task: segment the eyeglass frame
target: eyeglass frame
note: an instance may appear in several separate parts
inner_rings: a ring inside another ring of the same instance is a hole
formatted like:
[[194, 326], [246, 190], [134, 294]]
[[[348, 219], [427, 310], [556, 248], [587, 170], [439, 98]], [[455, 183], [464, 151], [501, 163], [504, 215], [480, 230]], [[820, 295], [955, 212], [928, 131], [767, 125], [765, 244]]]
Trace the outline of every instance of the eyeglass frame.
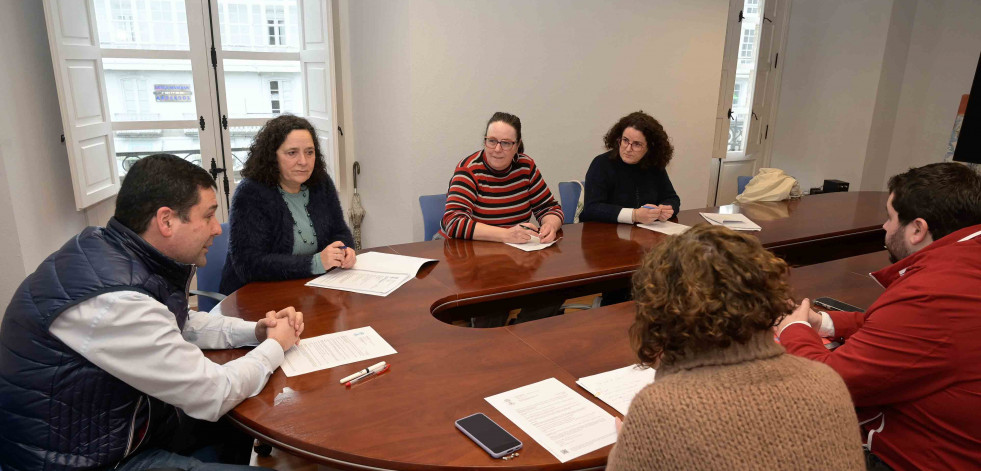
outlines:
[[[490, 149], [495, 149], [499, 144], [502, 150], [507, 151], [511, 150], [515, 145], [519, 144], [519, 141], [505, 141], [494, 138], [485, 137], [484, 142], [485, 148]], [[490, 144], [492, 140], [495, 144]]]
[[620, 146], [627, 145], [630, 150], [639, 151], [647, 148], [647, 144], [640, 141], [632, 141], [628, 138], [622, 135], [619, 140]]

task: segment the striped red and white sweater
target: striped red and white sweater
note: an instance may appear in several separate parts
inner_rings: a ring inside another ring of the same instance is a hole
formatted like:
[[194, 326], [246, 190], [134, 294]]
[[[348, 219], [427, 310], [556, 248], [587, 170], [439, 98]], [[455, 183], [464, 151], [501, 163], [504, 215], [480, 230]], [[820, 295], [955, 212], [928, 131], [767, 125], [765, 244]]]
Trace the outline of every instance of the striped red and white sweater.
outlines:
[[516, 154], [508, 170], [496, 171], [485, 164], [483, 149], [463, 159], [457, 166], [448, 188], [445, 210], [441, 223], [440, 235], [447, 238], [472, 239], [477, 222], [500, 227], [509, 227], [529, 220], [533, 213], [539, 222], [547, 215], [552, 214], [563, 220], [564, 216], [560, 206], [553, 197], [533, 160], [525, 154]]

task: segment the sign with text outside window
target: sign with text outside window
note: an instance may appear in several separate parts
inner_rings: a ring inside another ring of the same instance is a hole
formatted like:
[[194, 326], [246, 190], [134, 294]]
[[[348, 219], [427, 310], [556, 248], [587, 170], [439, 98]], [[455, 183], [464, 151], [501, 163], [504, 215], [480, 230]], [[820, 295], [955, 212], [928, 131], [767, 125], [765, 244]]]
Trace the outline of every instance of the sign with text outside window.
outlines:
[[155, 84], [153, 94], [156, 102], [192, 102], [191, 94], [192, 96], [191, 85], [187, 84]]

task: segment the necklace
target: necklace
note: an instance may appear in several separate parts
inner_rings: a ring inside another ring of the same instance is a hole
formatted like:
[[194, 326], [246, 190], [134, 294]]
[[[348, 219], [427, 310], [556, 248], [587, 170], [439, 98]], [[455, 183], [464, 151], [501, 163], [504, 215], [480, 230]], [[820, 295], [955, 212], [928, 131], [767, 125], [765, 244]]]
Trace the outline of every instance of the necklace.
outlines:
[[[309, 210], [309, 190], [305, 187], [301, 187], [301, 191], [297, 194], [289, 194], [280, 187], [279, 190], [284, 198], [292, 198], [298, 195], [305, 201], [304, 208], [307, 217], [307, 221], [312, 232], [316, 233], [313, 229], [314, 225]], [[316, 240], [310, 241], [306, 239], [297, 222], [295, 216], [293, 219], [294, 230], [298, 238], [301, 240], [304, 245], [316, 247]]]

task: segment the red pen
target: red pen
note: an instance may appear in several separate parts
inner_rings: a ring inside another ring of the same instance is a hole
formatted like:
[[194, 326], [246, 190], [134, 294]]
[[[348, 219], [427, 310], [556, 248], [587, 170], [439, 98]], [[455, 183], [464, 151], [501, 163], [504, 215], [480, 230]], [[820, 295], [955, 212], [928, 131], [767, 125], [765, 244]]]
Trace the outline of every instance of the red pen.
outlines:
[[385, 367], [375, 372], [366, 374], [345, 383], [345, 387], [350, 387], [361, 382], [365, 380], [382, 374], [388, 371], [391, 365], [387, 364]]

